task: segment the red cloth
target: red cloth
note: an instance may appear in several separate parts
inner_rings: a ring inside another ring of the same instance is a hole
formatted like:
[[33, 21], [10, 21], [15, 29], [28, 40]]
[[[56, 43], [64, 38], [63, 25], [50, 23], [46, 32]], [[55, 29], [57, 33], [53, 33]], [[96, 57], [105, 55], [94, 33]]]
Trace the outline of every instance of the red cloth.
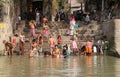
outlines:
[[16, 39], [14, 37], [13, 42], [14, 43], [16, 43]]
[[57, 41], [60, 45], [62, 43], [62, 39], [58, 38], [60, 39], [57, 39]]
[[90, 41], [86, 42], [86, 47], [92, 48], [92, 42], [88, 42]]
[[49, 31], [48, 30], [44, 30], [43, 32], [43, 36], [45, 34], [49, 34]]

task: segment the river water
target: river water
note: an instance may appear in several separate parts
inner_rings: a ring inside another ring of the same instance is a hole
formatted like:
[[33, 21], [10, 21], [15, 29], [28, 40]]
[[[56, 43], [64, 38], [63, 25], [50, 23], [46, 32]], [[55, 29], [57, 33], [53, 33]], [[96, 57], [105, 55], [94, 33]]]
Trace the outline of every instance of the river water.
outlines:
[[47, 58], [40, 56], [41, 57], [30, 58], [27, 56], [15, 56], [11, 57], [7, 56], [1, 56], [0, 59], [0, 77], [120, 77], [120, 59], [115, 57], [105, 56], [73, 56], [66, 58], [55, 58], [47, 57]]

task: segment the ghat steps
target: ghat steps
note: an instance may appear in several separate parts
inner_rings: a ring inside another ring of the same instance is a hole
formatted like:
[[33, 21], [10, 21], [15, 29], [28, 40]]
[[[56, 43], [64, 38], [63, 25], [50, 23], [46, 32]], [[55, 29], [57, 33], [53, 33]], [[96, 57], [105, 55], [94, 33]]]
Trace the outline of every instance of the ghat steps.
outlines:
[[[87, 25], [83, 22], [78, 21], [77, 23], [79, 24], [79, 28], [77, 30], [77, 35], [78, 41], [77, 39], [78, 46], [80, 43], [84, 43], [89, 39], [94, 41], [102, 37], [102, 30], [100, 30], [100, 26], [99, 23], [98, 25], [96, 21], [92, 21], [89, 25]], [[50, 32], [55, 39], [57, 39], [57, 36], [60, 35], [61, 35], [62, 41], [62, 45], [67, 44], [65, 43], [70, 43], [71, 36], [67, 35], [66, 36], [66, 32], [69, 26], [69, 24], [63, 21], [64, 22], [50, 22], [48, 23]], [[26, 42], [27, 42], [25, 46], [27, 47], [25, 47], [27, 52], [30, 48], [29, 37], [30, 39], [29, 31], [29, 27], [28, 29], [27, 25], [24, 24], [26, 26], [23, 26], [23, 23], [18, 29], [19, 29], [18, 32], [17, 31], [16, 29], [16, 33], [17, 33], [20, 32], [24, 32], [24, 33], [26, 37]], [[46, 40], [44, 40], [43, 49], [45, 50], [49, 50], [48, 39]], [[36, 29], [36, 33], [37, 33], [41, 32], [43, 28], [42, 27], [38, 27], [40, 28]]]

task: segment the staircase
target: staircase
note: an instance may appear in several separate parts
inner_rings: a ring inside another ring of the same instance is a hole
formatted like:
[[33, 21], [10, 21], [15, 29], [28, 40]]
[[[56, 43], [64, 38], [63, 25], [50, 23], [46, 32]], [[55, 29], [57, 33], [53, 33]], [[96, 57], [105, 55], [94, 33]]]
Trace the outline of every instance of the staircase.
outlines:
[[[77, 30], [77, 39], [78, 37], [77, 43], [80, 44], [81, 42], [84, 43], [88, 40], [92, 40], [93, 42], [102, 37], [102, 31], [100, 29], [100, 25], [97, 24], [97, 22], [93, 21], [88, 25], [85, 25], [84, 22], [76, 22], [79, 24], [79, 28]], [[57, 35], [61, 35], [62, 41], [63, 41], [63, 45], [67, 43], [70, 43], [71, 39], [70, 41], [71, 36], [67, 36], [66, 34], [67, 28], [69, 25], [70, 24], [66, 24], [62, 25], [58, 23], [59, 24], [55, 25], [56, 29], [54, 29], [53, 28], [55, 39]]]
[[[89, 39], [93, 41], [93, 42], [98, 39], [102, 37], [102, 31], [100, 30], [100, 26], [94, 21], [92, 21], [89, 25], [85, 25], [84, 22], [76, 22], [79, 24], [79, 28], [77, 30], [78, 35], [77, 33], [78, 42], [77, 40], [78, 45], [78, 47], [80, 43], [84, 43]], [[70, 41], [71, 36], [66, 35], [67, 27], [68, 29], [69, 24], [64, 22], [49, 22], [48, 24], [50, 28], [51, 35], [56, 39], [57, 39], [57, 36], [60, 35], [61, 35], [62, 41], [62, 45], [69, 43], [70, 43], [71, 39]], [[26, 38], [26, 46], [25, 44], [26, 51], [29, 51], [30, 47], [29, 38], [30, 37], [29, 34], [29, 29], [25, 27], [23, 28], [25, 28], [24, 31]], [[43, 50], [49, 50], [49, 48], [48, 39], [46, 39], [45, 41], [44, 39]], [[43, 29], [41, 28], [40, 28], [35, 31], [38, 33]]]

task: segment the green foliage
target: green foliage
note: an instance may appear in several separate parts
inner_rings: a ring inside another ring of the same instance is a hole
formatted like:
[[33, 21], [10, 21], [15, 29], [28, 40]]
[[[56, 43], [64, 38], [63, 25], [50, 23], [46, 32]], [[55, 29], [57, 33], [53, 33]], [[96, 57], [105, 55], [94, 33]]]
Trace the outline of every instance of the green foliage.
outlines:
[[0, 9], [2, 7], [5, 2], [4, 0], [0, 0]]

